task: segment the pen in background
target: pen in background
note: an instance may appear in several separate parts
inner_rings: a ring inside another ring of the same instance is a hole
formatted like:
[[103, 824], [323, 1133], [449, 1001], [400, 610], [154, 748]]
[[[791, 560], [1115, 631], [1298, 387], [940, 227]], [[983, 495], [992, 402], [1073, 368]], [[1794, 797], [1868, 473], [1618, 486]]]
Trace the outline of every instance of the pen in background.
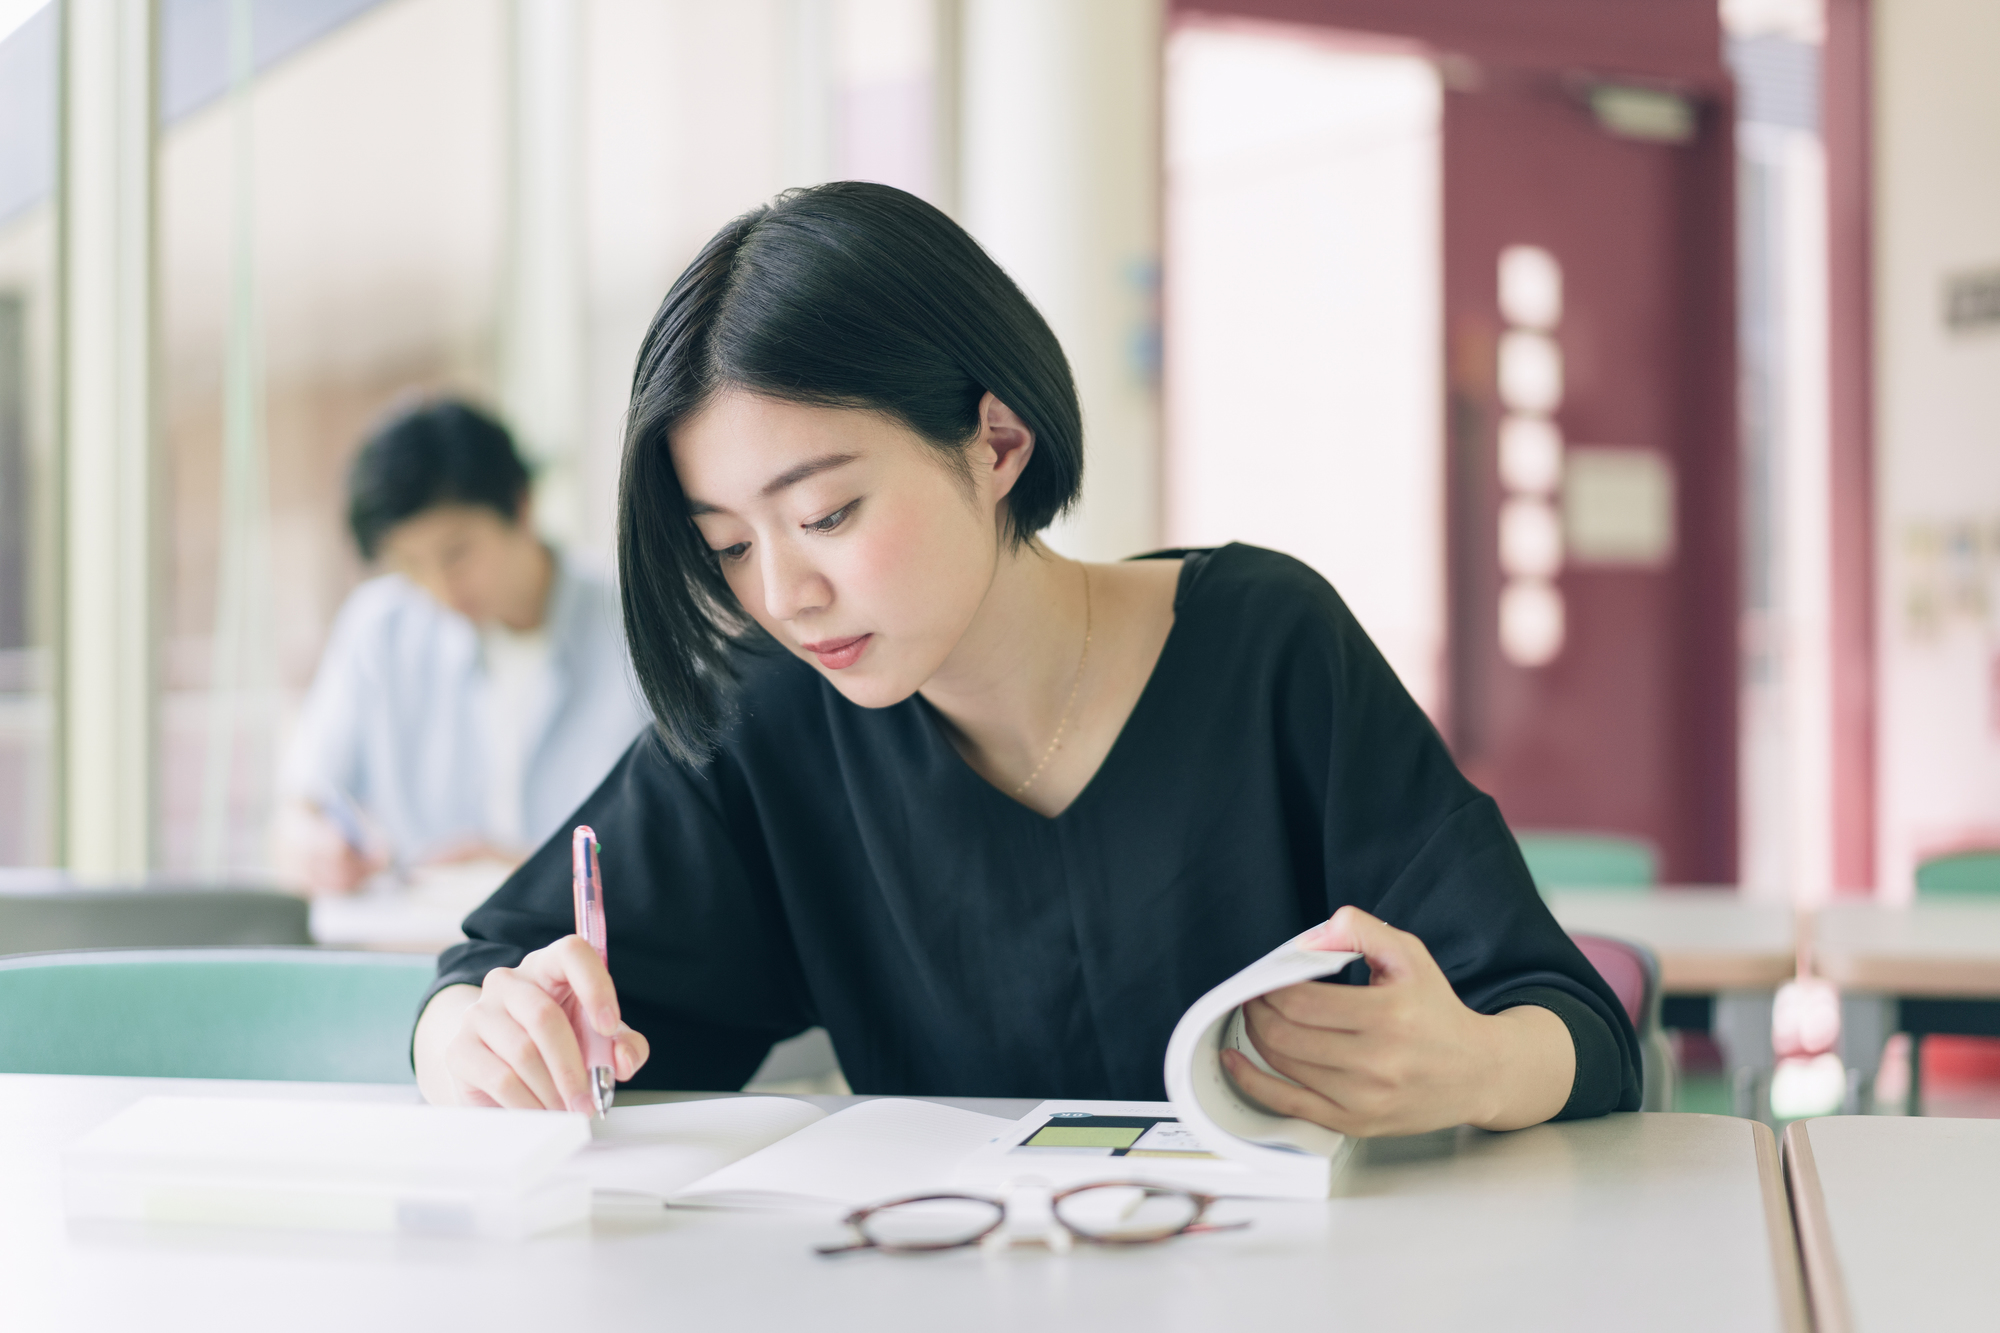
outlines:
[[[578, 825], [572, 834], [573, 876], [576, 933], [588, 942], [608, 969], [607, 938], [596, 834], [588, 825]], [[611, 1108], [616, 1080], [612, 1038], [598, 1032], [580, 1003], [572, 1009], [572, 1018], [589, 1073], [595, 1114], [601, 1117]]]

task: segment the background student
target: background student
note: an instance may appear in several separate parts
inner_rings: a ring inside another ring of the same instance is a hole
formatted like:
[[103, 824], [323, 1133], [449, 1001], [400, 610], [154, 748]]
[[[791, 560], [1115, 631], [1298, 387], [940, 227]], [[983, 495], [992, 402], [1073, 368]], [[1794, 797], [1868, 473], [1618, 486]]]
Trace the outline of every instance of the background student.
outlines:
[[646, 721], [631, 680], [614, 585], [543, 543], [534, 530], [528, 473], [504, 427], [464, 402], [442, 400], [408, 409], [377, 429], [354, 460], [348, 478], [349, 525], [364, 560], [379, 560], [389, 571], [355, 589], [337, 618], [281, 773], [286, 802], [278, 823], [279, 859], [291, 878], [314, 891], [347, 891], [384, 866], [491, 857], [513, 863], [550, 835], [604, 775]]
[[1326, 581], [1290, 557], [1241, 545], [1094, 565], [1058, 557], [1038, 535], [1079, 493], [1083, 426], [1066, 358], [1040, 314], [969, 236], [932, 206], [891, 187], [847, 182], [794, 192], [725, 226], [672, 287], [638, 355], [621, 487], [620, 555], [628, 637], [657, 724], [576, 814], [602, 835], [611, 974], [574, 935], [567, 838], [552, 839], [465, 922], [469, 941], [445, 953], [414, 1042], [419, 1083], [431, 1100], [555, 1107], [589, 1104], [566, 1003], [616, 1038], [619, 1076], [679, 1089], [740, 1087], [775, 1040], [823, 1023], [856, 1092], [1158, 1099], [1170, 1029], [1201, 992], [1291, 936], [1330, 919], [1322, 942], [1365, 954], [1364, 985], [1304, 984], [1249, 1006], [1252, 1039], [1289, 1082], [1232, 1064], [1246, 1089], [1270, 1106], [1355, 1134], [1407, 1133], [1466, 1122], [1497, 1129], [1639, 1106], [1636, 1042], [1618, 1001], [1550, 916], [1495, 805], [1462, 777], [1432, 727]]

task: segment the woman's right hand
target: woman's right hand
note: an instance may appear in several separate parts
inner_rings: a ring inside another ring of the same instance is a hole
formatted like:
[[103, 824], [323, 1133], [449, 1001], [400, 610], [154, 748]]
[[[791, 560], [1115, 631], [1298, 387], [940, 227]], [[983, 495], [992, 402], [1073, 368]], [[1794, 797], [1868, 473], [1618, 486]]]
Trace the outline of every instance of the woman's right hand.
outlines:
[[616, 1078], [629, 1080], [650, 1056], [648, 1039], [622, 1022], [612, 979], [594, 950], [581, 938], [572, 934], [526, 956], [518, 967], [492, 969], [481, 986], [451, 986], [435, 995], [419, 1020], [415, 1043], [418, 1080], [426, 1100], [439, 1103], [590, 1112], [594, 1108], [589, 1079], [571, 1015], [612, 1039]]

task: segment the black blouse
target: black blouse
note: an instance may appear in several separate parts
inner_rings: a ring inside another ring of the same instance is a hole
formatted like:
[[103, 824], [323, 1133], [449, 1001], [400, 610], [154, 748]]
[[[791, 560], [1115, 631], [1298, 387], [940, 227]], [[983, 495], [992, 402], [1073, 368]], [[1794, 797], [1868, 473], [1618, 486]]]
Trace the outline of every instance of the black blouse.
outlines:
[[[1618, 1000], [1547, 912], [1495, 804], [1464, 780], [1437, 734], [1332, 588], [1302, 563], [1238, 544], [1183, 555], [1172, 628], [1151, 677], [1100, 770], [1066, 810], [1050, 819], [1010, 799], [966, 765], [921, 696], [875, 711], [855, 706], [789, 653], [744, 653], [740, 712], [711, 760], [692, 770], [642, 735], [575, 816], [599, 832], [612, 971], [626, 1021], [649, 1037], [653, 1054], [634, 1086], [691, 1089], [740, 1088], [776, 1041], [823, 1024], [857, 1093], [1160, 1100], [1170, 1029], [1195, 997], [1278, 944], [1351, 902], [1422, 938], [1465, 1003], [1483, 1013], [1534, 1003], [1560, 1015], [1576, 1043], [1576, 1074], [1565, 1117], [1639, 1106], [1637, 1042]], [[464, 923], [469, 940], [443, 953], [434, 987], [470, 982], [573, 930], [568, 834], [552, 838]], [[1342, 979], [1366, 980], [1359, 962]]]

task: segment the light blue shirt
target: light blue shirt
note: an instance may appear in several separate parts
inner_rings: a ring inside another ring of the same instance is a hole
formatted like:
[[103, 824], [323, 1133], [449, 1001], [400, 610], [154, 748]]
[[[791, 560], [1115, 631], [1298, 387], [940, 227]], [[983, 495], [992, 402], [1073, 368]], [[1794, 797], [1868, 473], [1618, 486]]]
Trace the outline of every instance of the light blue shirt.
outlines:
[[[496, 839], [489, 820], [486, 671], [477, 627], [398, 575], [386, 575], [360, 585], [341, 608], [308, 696], [280, 778], [285, 794], [326, 806], [345, 794], [384, 831], [399, 862], [412, 863], [458, 842]], [[558, 831], [649, 721], [629, 665], [615, 586], [558, 556], [545, 624], [549, 632], [548, 685], [523, 727], [521, 831], [532, 848]]]

